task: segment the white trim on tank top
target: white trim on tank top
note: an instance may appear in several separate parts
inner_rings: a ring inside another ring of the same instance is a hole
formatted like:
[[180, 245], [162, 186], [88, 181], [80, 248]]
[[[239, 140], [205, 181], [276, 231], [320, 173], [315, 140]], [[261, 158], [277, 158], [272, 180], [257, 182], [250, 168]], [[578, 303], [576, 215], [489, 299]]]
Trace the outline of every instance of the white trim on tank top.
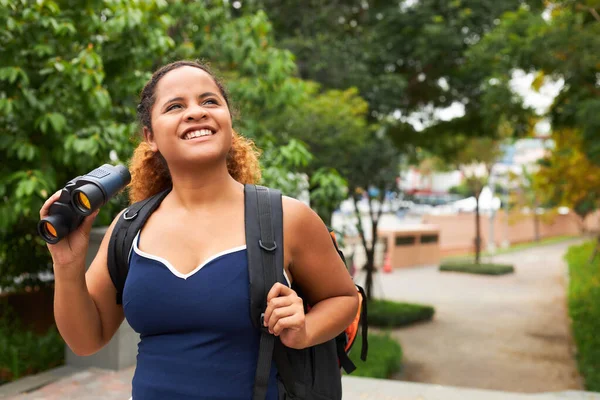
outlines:
[[[200, 265], [190, 272], [186, 274], [180, 272], [167, 260], [161, 257], [142, 251], [137, 244], [140, 232], [139, 230], [133, 241], [132, 248], [137, 254], [143, 257], [154, 260], [159, 262], [169, 269], [175, 276], [185, 280], [195, 274], [205, 266], [216, 259], [225, 255], [245, 250], [248, 246], [244, 245], [225, 250], [214, 255], [209, 258]], [[284, 268], [283, 273], [289, 288], [290, 284], [291, 283]]]

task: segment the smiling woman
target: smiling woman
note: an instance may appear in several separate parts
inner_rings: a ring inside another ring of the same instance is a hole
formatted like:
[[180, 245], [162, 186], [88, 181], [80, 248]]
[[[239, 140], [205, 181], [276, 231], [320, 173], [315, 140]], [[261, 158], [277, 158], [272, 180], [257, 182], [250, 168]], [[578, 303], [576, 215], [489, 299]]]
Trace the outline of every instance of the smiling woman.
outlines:
[[[230, 103], [228, 94], [223, 84], [215, 77], [207, 66], [196, 62], [182, 61], [167, 65], [156, 72], [142, 91], [140, 103], [138, 107], [138, 118], [141, 126], [145, 127], [142, 132], [144, 137], [153, 139], [152, 126], [153, 107], [159, 100], [158, 86], [159, 81], [164, 92], [168, 93], [170, 86], [175, 85], [174, 89], [186, 91], [188, 79], [181, 79], [183, 87], [176, 88], [177, 82], [172, 82], [165, 77], [166, 82], [162, 82], [162, 78], [169, 72], [181, 68], [182, 77], [194, 79], [194, 75], [199, 76], [198, 85], [203, 84], [213, 88], [214, 92], [203, 92], [195, 99], [191, 99], [192, 113], [201, 111], [201, 105], [209, 109], [218, 110], [219, 117], [223, 118], [223, 111], [228, 111], [223, 125], [231, 130], [231, 147], [227, 155], [227, 168], [233, 178], [241, 183], [257, 183], [260, 179], [261, 173], [258, 160], [259, 152], [252, 141], [237, 134], [231, 126], [231, 115], [229, 111]], [[157, 149], [157, 145], [152, 146], [149, 141], [143, 140], [134, 152], [130, 167], [132, 178], [129, 194], [132, 203], [148, 198], [166, 188], [172, 184], [169, 169], [163, 156]], [[164, 114], [163, 125], [168, 122], [168, 117], [174, 118], [184, 112], [189, 100], [182, 96], [163, 99], [164, 103], [154, 110], [154, 114]], [[188, 127], [180, 134], [185, 135], [199, 129], [208, 128], [213, 134], [217, 133], [216, 127], [204, 124]], [[227, 139], [222, 133], [220, 139]], [[190, 139], [185, 136], [181, 139]]]
[[[324, 343], [332, 356], [338, 349], [335, 340], [355, 318], [358, 308], [357, 291], [324, 223], [309, 207], [297, 200], [277, 195], [277, 235], [278, 241], [252, 241], [248, 249], [246, 242], [246, 194], [260, 178], [258, 151], [252, 142], [234, 131], [227, 92], [205, 65], [196, 62], [180, 61], [168, 65], [155, 72], [142, 91], [138, 112], [143, 139], [135, 151], [130, 165], [131, 175], [130, 199], [137, 212], [120, 214], [108, 229], [96, 257], [85, 273], [85, 255], [94, 214], [64, 240], [48, 246], [53, 258], [55, 275], [55, 318], [63, 339], [77, 355], [89, 355], [98, 351], [110, 340], [125, 318], [140, 337], [135, 375], [132, 382], [133, 400], [245, 399], [278, 400], [301, 384], [306, 396], [292, 398], [337, 400], [341, 398], [341, 380], [337, 359], [332, 359], [324, 373], [305, 372], [304, 366], [324, 364], [313, 347]], [[264, 292], [258, 301], [260, 312], [255, 314], [256, 290], [250, 291], [249, 251], [262, 251], [257, 242], [263, 249], [273, 254], [283, 278], [274, 284], [263, 275]], [[121, 243], [127, 266], [125, 284], [117, 290], [109, 272], [109, 242], [114, 250], [116, 242]], [[281, 350], [272, 354], [300, 354], [311, 361], [275, 363], [263, 346], [266, 341]], [[134, 220], [146, 198], [154, 201], [134, 223], [135, 233], [128, 236], [130, 229], [115, 228], [117, 221]], [[42, 207], [40, 217], [47, 215], [50, 205], [59, 198], [54, 194]], [[301, 373], [289, 370], [293, 367], [302, 367]]]

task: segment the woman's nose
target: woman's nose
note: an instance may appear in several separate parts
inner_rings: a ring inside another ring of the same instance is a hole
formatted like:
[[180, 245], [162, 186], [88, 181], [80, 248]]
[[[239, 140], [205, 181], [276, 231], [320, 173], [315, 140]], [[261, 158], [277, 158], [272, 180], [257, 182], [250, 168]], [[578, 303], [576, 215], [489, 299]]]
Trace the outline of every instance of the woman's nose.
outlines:
[[189, 107], [186, 111], [185, 120], [191, 121], [194, 120], [199, 120], [205, 117], [206, 116], [206, 112], [205, 108], [199, 105], [194, 105]]

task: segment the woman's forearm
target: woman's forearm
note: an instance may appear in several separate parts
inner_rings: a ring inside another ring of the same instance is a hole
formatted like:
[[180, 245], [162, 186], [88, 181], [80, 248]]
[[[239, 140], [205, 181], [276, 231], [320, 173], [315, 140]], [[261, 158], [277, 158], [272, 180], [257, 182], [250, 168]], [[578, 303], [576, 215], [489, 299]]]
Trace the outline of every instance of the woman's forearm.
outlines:
[[355, 317], [358, 309], [358, 295], [340, 296], [327, 299], [321, 301], [312, 307], [306, 315], [305, 320], [308, 344], [304, 347], [311, 347], [325, 342], [332, 339], [345, 330], [351, 324]]
[[57, 326], [60, 333], [64, 340], [74, 353], [81, 356], [90, 355], [98, 351], [103, 345], [101, 322], [99, 313], [93, 300], [88, 291], [85, 279], [85, 268], [77, 268], [77, 272], [64, 272], [55, 267], [55, 284], [54, 313]]

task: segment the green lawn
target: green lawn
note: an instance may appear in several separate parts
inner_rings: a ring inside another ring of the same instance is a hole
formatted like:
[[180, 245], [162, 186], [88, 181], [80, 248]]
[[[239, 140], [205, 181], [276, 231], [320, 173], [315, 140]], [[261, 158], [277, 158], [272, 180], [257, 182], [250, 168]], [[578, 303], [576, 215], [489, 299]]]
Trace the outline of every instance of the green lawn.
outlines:
[[360, 358], [360, 351], [362, 344], [362, 337], [358, 335], [350, 354], [351, 359], [357, 368], [350, 376], [357, 376], [383, 379], [387, 379], [400, 370], [402, 362], [402, 350], [400, 344], [388, 334], [374, 333], [369, 333], [368, 337], [369, 339], [368, 343], [369, 345], [367, 361], [363, 362]]
[[565, 257], [569, 267], [568, 307], [570, 317], [572, 321], [572, 330], [577, 350], [577, 359], [579, 370], [584, 379], [586, 389], [592, 391], [600, 391], [600, 256], [593, 263], [589, 263], [594, 246], [594, 242], [589, 242], [582, 245], [571, 247]]
[[[555, 244], [579, 238], [581, 236], [563, 235], [542, 239], [538, 242], [532, 241], [534, 242], [521, 243], [513, 245], [507, 248], [498, 248], [493, 254], [486, 251], [481, 252], [481, 257], [489, 257], [497, 255], [507, 254], [536, 247]], [[468, 260], [472, 262], [474, 259], [475, 253], [468, 253], [466, 254], [456, 255], [445, 257], [443, 258], [442, 263], [451, 262], [459, 260]]]

